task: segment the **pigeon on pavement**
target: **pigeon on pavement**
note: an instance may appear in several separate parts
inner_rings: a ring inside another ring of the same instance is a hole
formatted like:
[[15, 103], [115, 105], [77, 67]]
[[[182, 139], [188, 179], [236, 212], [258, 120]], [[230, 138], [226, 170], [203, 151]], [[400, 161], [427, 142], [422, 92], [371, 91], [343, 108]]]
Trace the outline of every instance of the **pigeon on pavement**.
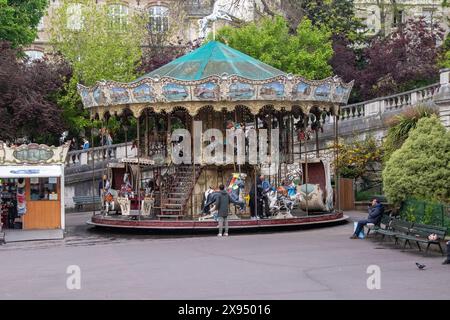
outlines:
[[421, 270], [425, 269], [426, 265], [421, 264], [417, 262], [416, 261], [416, 266]]

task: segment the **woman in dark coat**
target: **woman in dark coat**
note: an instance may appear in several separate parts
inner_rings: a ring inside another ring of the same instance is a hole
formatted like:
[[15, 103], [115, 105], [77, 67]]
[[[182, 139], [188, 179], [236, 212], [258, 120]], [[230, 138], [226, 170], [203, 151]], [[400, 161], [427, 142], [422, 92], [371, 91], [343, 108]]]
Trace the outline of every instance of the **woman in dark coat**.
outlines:
[[[260, 176], [258, 176], [252, 186], [249, 193], [250, 198], [249, 199], [249, 203], [251, 215], [252, 220], [253, 219], [257, 219], [258, 216], [262, 214], [263, 210], [262, 205], [262, 182], [260, 178]], [[257, 201], [256, 206], [255, 205], [255, 201]], [[256, 197], [255, 194], [255, 190], [256, 192]]]

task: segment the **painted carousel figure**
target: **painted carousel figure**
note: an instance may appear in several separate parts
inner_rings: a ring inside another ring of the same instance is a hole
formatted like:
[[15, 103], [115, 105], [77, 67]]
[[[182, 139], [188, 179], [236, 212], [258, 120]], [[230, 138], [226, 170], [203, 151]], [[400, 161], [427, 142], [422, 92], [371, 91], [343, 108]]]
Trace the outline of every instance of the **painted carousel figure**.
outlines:
[[130, 198], [134, 195], [132, 190], [132, 186], [129, 180], [129, 173], [125, 173], [124, 175], [123, 182], [120, 189], [119, 195], [117, 199], [121, 209], [121, 214], [125, 216], [129, 216], [131, 207], [130, 204]]
[[129, 177], [129, 173], [125, 173], [124, 176], [123, 180], [123, 184], [121, 185], [120, 194], [123, 198], [124, 197], [128, 198], [133, 197], [133, 192]]
[[108, 214], [111, 205], [111, 209], [114, 210], [114, 199], [113, 195], [111, 191], [111, 184], [109, 180], [106, 175], [104, 175], [102, 181], [102, 187], [103, 187], [101, 192], [103, 203], [103, 207], [105, 211], [105, 214]]
[[231, 180], [229, 185], [228, 190], [229, 193], [233, 203], [237, 206], [239, 207], [240, 213], [244, 213], [245, 211], [245, 201], [242, 199], [241, 194], [241, 189], [244, 189], [245, 185], [245, 179], [246, 175], [244, 174], [233, 174], [233, 176]]

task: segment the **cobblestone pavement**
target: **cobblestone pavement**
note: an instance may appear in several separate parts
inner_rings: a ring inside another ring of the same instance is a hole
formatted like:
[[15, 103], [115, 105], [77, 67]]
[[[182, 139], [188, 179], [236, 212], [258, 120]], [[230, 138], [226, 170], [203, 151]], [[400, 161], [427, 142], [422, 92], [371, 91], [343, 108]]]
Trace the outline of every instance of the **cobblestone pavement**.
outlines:
[[[213, 235], [180, 235], [176, 236], [120, 233], [99, 230], [85, 225], [89, 213], [67, 214], [67, 234], [64, 240], [12, 243], [0, 246], [0, 259], [2, 266], [0, 277], [0, 299], [245, 299], [450, 299], [450, 266], [441, 265], [442, 257], [434, 251], [427, 256], [415, 249], [402, 250], [388, 241], [381, 243], [375, 239], [353, 240], [348, 239], [353, 229], [353, 223], [324, 228], [284, 232], [231, 234], [228, 238], [218, 238]], [[66, 272], [69, 265], [78, 265], [81, 271], [81, 290], [70, 290], [65, 286], [69, 276]], [[375, 276], [366, 272], [371, 264], [380, 267], [380, 289], [369, 290], [367, 286], [368, 278]], [[358, 219], [366, 214], [355, 212], [349, 212], [350, 219]], [[416, 261], [427, 266], [423, 271], [415, 266]]]

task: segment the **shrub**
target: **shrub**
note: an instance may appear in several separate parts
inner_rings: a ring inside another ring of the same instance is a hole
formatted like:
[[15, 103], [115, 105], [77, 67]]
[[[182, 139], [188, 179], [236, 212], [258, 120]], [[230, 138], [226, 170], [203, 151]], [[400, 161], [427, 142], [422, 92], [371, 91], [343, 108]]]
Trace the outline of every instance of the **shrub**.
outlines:
[[447, 132], [437, 116], [434, 115], [428, 118], [423, 118], [418, 121], [416, 128], [412, 130], [401, 148], [392, 153], [383, 170], [382, 174], [384, 191], [390, 202], [399, 203], [408, 197], [412, 197], [423, 200], [438, 201], [450, 203], [450, 193], [449, 189], [450, 183], [450, 132]]

